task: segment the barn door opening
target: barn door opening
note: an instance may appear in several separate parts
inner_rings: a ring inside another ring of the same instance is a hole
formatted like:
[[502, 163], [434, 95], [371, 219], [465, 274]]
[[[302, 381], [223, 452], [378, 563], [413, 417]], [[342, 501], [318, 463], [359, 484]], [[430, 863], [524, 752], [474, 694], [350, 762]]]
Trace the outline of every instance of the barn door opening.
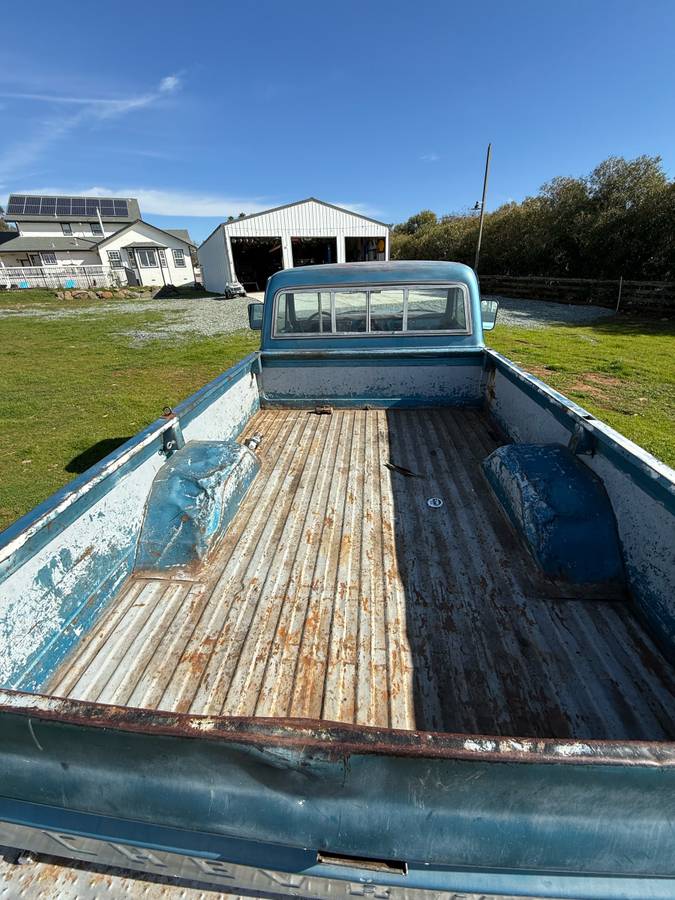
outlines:
[[283, 268], [283, 259], [281, 237], [234, 237], [230, 237], [235, 273], [235, 277], [247, 291], [264, 291], [269, 277]]
[[333, 237], [320, 238], [306, 237], [292, 237], [293, 267], [320, 264], [333, 263], [337, 262], [337, 238]]
[[346, 262], [356, 262], [385, 260], [386, 243], [384, 237], [345, 237], [345, 256]]

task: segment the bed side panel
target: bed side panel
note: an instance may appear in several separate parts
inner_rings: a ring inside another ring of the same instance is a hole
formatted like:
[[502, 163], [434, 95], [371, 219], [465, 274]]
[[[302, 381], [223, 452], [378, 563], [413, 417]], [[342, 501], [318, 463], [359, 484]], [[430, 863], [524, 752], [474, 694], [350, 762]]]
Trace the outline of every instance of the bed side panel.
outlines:
[[220, 376], [177, 408], [174, 415], [156, 422], [0, 535], [0, 685], [23, 690], [38, 690], [81, 636], [90, 629], [133, 568], [138, 537], [150, 488], [166, 457], [162, 454], [164, 432], [180, 423], [185, 439], [224, 440], [236, 437], [259, 406], [258, 390], [252, 368], [257, 358], [254, 354]]
[[630, 591], [642, 614], [651, 624], [666, 649], [675, 645], [675, 472], [542, 382], [526, 373], [493, 351], [488, 351], [488, 363], [494, 366], [487, 379], [487, 407], [501, 428], [516, 442], [568, 444], [577, 431], [575, 439], [580, 450], [579, 458], [602, 479], [616, 517]]

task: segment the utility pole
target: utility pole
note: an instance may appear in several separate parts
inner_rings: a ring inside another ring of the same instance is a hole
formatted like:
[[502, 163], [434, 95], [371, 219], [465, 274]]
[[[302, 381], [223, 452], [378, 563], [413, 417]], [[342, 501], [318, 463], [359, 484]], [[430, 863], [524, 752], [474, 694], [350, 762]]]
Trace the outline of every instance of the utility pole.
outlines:
[[491, 143], [489, 143], [487, 150], [485, 170], [482, 197], [480, 212], [479, 232], [478, 237], [475, 256], [474, 269], [477, 273], [481, 247], [485, 208], [489, 171], [491, 156]]

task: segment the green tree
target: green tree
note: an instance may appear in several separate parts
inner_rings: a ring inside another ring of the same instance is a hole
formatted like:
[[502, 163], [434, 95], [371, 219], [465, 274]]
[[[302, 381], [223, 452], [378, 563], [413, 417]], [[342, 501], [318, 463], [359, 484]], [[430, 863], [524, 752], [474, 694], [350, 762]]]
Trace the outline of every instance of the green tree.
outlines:
[[432, 210], [424, 210], [419, 213], [410, 217], [407, 221], [394, 227], [394, 234], [400, 234], [415, 235], [437, 223], [437, 216]]
[[[519, 203], [511, 202], [485, 215], [480, 274], [542, 275], [584, 277], [675, 279], [675, 183], [666, 177], [660, 157], [642, 156], [632, 160], [611, 156], [585, 177], [558, 177], [543, 185], [538, 194]], [[449, 215], [439, 218], [431, 210], [423, 210], [392, 230], [392, 258], [448, 259], [473, 264], [479, 220], [474, 215]]]

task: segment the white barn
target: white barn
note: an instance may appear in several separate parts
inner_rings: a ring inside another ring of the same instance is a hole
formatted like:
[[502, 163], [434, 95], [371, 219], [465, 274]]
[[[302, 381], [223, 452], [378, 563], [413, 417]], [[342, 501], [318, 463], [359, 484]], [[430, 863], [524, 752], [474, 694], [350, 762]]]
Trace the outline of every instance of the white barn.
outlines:
[[313, 198], [308, 199], [221, 223], [201, 245], [198, 252], [203, 281], [208, 290], [221, 292], [229, 285], [239, 282], [249, 291], [263, 291], [269, 277], [280, 269], [312, 264], [389, 260], [389, 228], [385, 223]]

